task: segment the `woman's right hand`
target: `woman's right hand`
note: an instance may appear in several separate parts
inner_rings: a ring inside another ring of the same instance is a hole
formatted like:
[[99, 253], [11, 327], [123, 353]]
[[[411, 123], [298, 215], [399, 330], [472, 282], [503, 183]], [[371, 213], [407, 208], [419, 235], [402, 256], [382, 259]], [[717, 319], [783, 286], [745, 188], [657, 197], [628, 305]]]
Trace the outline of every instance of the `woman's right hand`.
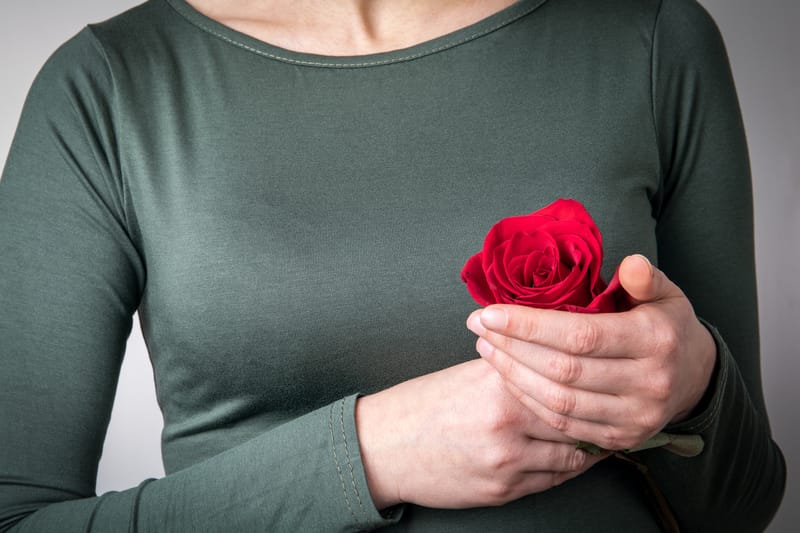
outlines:
[[363, 462], [371, 495], [379, 510], [401, 503], [410, 503], [437, 508], [460, 508], [500, 505], [529, 494], [546, 490], [582, 473], [608, 455], [592, 456], [576, 448], [576, 442], [546, 425], [509, 392], [496, 370], [483, 360], [476, 359], [404, 382], [375, 394], [359, 398], [356, 408], [356, 421]]

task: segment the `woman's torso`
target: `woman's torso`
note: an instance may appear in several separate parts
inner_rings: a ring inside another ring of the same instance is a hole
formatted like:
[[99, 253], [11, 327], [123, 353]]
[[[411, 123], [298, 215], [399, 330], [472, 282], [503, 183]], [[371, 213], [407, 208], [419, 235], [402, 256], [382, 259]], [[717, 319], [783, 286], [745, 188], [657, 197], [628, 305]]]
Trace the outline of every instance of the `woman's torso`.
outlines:
[[[479, 249], [488, 228], [501, 217], [531, 212], [560, 197], [577, 198], [589, 208], [604, 235], [606, 279], [623, 256], [632, 252], [656, 256], [653, 203], [661, 181], [652, 114], [649, 39], [656, 2], [599, 2], [526, 0], [454, 33], [398, 51], [357, 57], [332, 57], [285, 50], [249, 37], [202, 15], [183, 0], [155, 0], [94, 30], [104, 43], [114, 77], [120, 165], [133, 238], [147, 265], [147, 282], [140, 311], [165, 421], [163, 449], [167, 474], [203, 460], [294, 417], [357, 391], [366, 393], [476, 356], [473, 337], [463, 324], [474, 305], [458, 276], [465, 260]], [[633, 475], [623, 466], [607, 461], [575, 481], [501, 508], [451, 512], [410, 508], [397, 528], [411, 530], [576, 531], [582, 529], [656, 531]]]

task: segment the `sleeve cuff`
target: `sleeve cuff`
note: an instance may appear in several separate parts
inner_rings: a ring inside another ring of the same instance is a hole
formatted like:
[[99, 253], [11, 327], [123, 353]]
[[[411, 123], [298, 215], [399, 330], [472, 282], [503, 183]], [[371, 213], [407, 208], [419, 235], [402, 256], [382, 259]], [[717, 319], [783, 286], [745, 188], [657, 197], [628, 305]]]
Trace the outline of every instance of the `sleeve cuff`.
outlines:
[[712, 335], [717, 349], [717, 363], [706, 393], [701, 401], [701, 407], [695, 415], [678, 423], [668, 425], [663, 431], [670, 433], [683, 434], [697, 434], [703, 432], [712, 426], [720, 411], [730, 370], [733, 363], [731, 354], [726, 344], [717, 329], [704, 320], [699, 319]]
[[377, 510], [370, 494], [362, 461], [355, 420], [355, 405], [359, 395], [355, 394], [333, 403], [330, 407], [328, 425], [332, 446], [332, 458], [341, 486], [341, 503], [361, 529], [371, 529], [396, 523], [402, 516], [403, 506], [396, 506], [382, 513]]

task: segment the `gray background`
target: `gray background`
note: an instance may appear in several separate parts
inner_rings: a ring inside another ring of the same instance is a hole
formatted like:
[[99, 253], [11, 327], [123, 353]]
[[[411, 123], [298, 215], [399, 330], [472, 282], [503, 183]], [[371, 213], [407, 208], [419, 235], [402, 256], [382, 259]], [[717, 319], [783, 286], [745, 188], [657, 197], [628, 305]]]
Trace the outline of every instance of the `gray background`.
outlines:
[[[700, 0], [717, 21], [725, 38], [740, 98], [750, 146], [754, 180], [762, 360], [764, 383], [774, 434], [788, 460], [789, 482], [783, 505], [769, 531], [773, 533], [795, 531], [800, 520], [800, 433], [796, 426], [798, 405], [800, 401], [800, 356], [800, 284], [796, 280], [800, 256], [800, 67], [800, 41], [796, 33], [800, 24], [800, 2], [796, 0]], [[100, 21], [139, 3], [135, 0], [82, 0], [78, 2], [57, 2], [53, 0], [0, 0], [0, 166], [4, 163], [25, 96], [35, 74], [51, 52], [88, 22]], [[158, 437], [163, 423], [155, 399], [151, 371], [137, 322], [128, 347], [98, 479], [98, 493], [132, 487], [146, 477], [163, 476]]]

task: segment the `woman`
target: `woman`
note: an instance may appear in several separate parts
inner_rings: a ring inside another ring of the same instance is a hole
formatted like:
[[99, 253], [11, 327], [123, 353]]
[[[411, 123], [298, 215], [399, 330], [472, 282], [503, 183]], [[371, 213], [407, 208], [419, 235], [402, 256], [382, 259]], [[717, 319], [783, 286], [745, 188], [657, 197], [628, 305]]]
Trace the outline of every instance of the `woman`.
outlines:
[[[56, 52], [34, 83], [0, 185], [0, 308], [2, 427], [9, 428], [0, 457], [0, 525], [9, 530], [87, 530], [330, 531], [378, 528], [415, 531], [656, 531], [661, 526], [639, 472], [623, 462], [575, 448], [583, 440], [614, 450], [633, 447], [661, 429], [702, 435], [707, 448], [691, 460], [653, 449], [639, 455], [685, 531], [755, 531], [765, 528], [781, 498], [785, 465], [770, 435], [760, 387], [748, 164], [736, 99], [721, 40], [709, 17], [691, 0], [646, 1], [348, 2], [297, 7], [297, 2], [199, 2], [152, 0], [109, 21], [88, 27]], [[606, 280], [620, 263], [621, 282], [637, 305], [628, 313], [591, 317], [505, 305], [476, 312], [457, 275], [494, 221], [532, 211], [562, 196], [582, 200], [604, 233]], [[94, 478], [124, 345], [135, 310], [140, 312], [165, 422], [162, 444], [166, 476], [123, 492], [93, 497]]]

